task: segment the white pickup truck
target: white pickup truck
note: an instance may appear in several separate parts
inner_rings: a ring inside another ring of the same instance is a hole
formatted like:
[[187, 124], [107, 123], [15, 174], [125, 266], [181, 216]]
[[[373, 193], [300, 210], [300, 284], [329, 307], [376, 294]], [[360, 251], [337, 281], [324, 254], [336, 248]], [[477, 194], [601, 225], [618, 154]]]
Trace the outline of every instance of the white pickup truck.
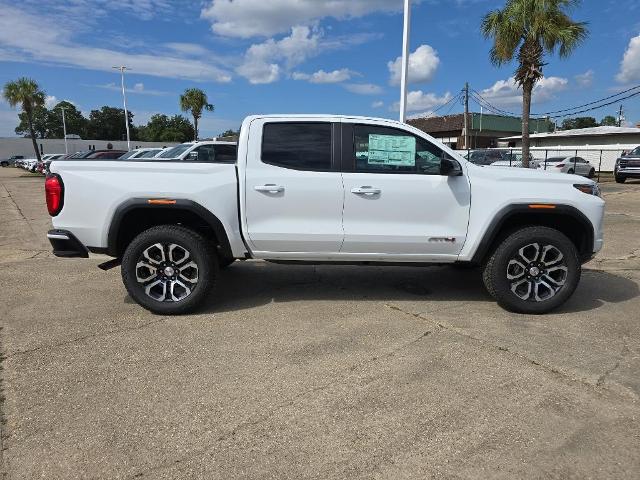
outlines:
[[47, 203], [55, 228], [47, 233], [57, 257], [88, 257], [90, 252], [110, 255], [114, 259], [100, 266], [105, 269], [121, 265], [122, 278], [129, 295], [142, 306], [158, 314], [179, 314], [195, 310], [211, 294], [220, 270], [238, 259], [260, 259], [279, 263], [402, 264], [457, 264], [482, 266], [485, 287], [501, 306], [515, 312], [545, 313], [563, 304], [573, 293], [581, 276], [581, 265], [602, 248], [604, 204], [596, 182], [577, 176], [514, 168], [486, 168], [471, 164], [424, 132], [405, 124], [383, 119], [322, 115], [249, 116], [241, 126], [236, 162], [194, 161], [54, 161], [45, 183]]

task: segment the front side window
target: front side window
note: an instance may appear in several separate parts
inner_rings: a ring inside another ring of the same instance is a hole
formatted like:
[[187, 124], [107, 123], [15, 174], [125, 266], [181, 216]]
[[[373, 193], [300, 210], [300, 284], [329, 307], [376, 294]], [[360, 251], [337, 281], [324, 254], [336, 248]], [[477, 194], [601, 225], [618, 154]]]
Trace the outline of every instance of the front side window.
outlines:
[[355, 167], [355, 172], [392, 173], [409, 173], [439, 175], [441, 167], [441, 159], [446, 155], [444, 151], [433, 144], [408, 132], [392, 128], [367, 125], [354, 125]]
[[332, 169], [332, 128], [330, 123], [286, 122], [288, 123], [268, 123], [263, 126], [262, 162], [281, 167], [299, 170], [318, 171], [328, 171]]

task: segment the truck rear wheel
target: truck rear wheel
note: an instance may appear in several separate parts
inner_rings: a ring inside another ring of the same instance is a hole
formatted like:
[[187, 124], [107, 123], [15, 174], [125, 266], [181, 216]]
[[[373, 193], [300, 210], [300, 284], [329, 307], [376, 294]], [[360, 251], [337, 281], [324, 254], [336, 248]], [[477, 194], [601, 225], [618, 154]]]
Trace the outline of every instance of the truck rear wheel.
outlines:
[[184, 227], [172, 225], [164, 225], [151, 228], [138, 235], [128, 246], [123, 257], [121, 270], [123, 282], [129, 294], [138, 304], [156, 314], [169, 315], [177, 315], [192, 312], [202, 305], [213, 289], [218, 272], [218, 261], [213, 246], [198, 233]]
[[496, 249], [485, 266], [483, 273], [483, 280], [488, 291], [497, 301], [500, 306], [512, 312], [534, 314], [546, 313], [560, 306], [574, 293], [581, 275], [581, 266], [575, 245], [563, 234], [555, 229], [544, 227], [527, 227], [519, 230], [507, 237]]

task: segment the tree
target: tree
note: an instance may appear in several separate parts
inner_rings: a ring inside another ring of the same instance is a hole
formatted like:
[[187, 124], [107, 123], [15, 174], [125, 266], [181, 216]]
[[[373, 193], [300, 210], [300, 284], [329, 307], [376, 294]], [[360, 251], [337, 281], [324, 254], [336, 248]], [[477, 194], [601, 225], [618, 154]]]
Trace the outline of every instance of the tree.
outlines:
[[562, 130], [569, 130], [576, 129], [597, 127], [598, 124], [595, 118], [591, 117], [577, 117], [563, 120], [562, 125]]
[[62, 101], [57, 104], [48, 112], [47, 121], [47, 138], [56, 138], [60, 139], [64, 138], [64, 132], [62, 118], [62, 107], [65, 111], [65, 115], [66, 131], [68, 135], [76, 134], [83, 138], [87, 138], [87, 127], [88, 121], [76, 107], [71, 103], [66, 101]]
[[26, 116], [30, 135], [37, 160], [41, 161], [40, 153], [36, 140], [36, 133], [34, 129], [33, 119], [34, 109], [43, 106], [45, 102], [45, 94], [34, 80], [24, 77], [14, 81], [10, 81], [5, 84], [3, 91], [3, 96], [12, 108], [20, 105], [23, 112]]
[[[87, 134], [89, 138], [99, 140], [121, 140], [126, 138], [126, 127], [123, 121], [124, 117], [124, 109], [112, 107], [104, 106], [99, 110], [92, 110], [89, 117], [87, 128]], [[133, 114], [128, 110], [128, 118], [131, 137], [132, 141], [137, 139], [137, 130], [133, 125]]]
[[[33, 108], [32, 117], [32, 123], [36, 138], [40, 138], [42, 139], [47, 138], [48, 131], [47, 126], [49, 111], [44, 105], [38, 105]], [[15, 129], [16, 134], [29, 138], [31, 134], [29, 123], [29, 119], [27, 113], [23, 111], [18, 116], [20, 123]]]
[[194, 137], [197, 142], [199, 132], [198, 127], [199, 119], [201, 118], [203, 110], [210, 111], [214, 111], [214, 105], [208, 103], [208, 98], [204, 91], [196, 88], [185, 89], [187, 90], [180, 96], [180, 107], [182, 111], [191, 113], [194, 121]]
[[523, 167], [528, 167], [530, 141], [529, 136], [529, 122], [533, 87], [543, 78], [544, 54], [553, 54], [557, 49], [561, 58], [568, 57], [577, 46], [586, 38], [588, 31], [584, 22], [574, 22], [565, 11], [574, 5], [578, 4], [580, 0], [507, 0], [504, 9], [489, 12], [482, 20], [481, 31], [485, 37], [494, 41], [490, 53], [491, 62], [498, 67], [517, 58], [518, 64], [515, 74], [515, 81], [523, 90], [522, 127]]
[[146, 125], [138, 127], [138, 131], [139, 139], [144, 141], [161, 142], [185, 142], [194, 139], [194, 129], [189, 120], [181, 115], [176, 115], [169, 117], [163, 114], [157, 114], [152, 116]]
[[217, 136], [225, 138], [227, 137], [238, 138], [240, 133], [240, 129], [236, 130], [228, 129]]
[[613, 116], [609, 115], [607, 115], [601, 120], [600, 125], [603, 126], [618, 126], [618, 119]]

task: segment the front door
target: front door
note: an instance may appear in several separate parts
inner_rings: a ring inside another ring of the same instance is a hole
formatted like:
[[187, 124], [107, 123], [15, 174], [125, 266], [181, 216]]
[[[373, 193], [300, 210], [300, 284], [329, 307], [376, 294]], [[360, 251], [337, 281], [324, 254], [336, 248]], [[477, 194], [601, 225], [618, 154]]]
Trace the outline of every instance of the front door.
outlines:
[[341, 253], [358, 253], [382, 254], [403, 259], [453, 261], [460, 252], [466, 238], [470, 206], [470, 186], [466, 176], [443, 176], [440, 172], [441, 159], [446, 153], [432, 142], [411, 132], [396, 128], [367, 124], [345, 124], [343, 126], [343, 162], [346, 166], [343, 175], [345, 191], [343, 222], [345, 236]]
[[251, 123], [249, 154], [247, 161], [245, 184], [246, 225], [249, 243], [257, 258], [296, 258], [296, 254], [307, 252], [318, 254], [339, 252], [343, 240], [342, 213], [344, 192], [340, 170], [334, 159], [333, 130], [339, 128], [331, 123], [297, 119], [293, 121], [257, 120]]

